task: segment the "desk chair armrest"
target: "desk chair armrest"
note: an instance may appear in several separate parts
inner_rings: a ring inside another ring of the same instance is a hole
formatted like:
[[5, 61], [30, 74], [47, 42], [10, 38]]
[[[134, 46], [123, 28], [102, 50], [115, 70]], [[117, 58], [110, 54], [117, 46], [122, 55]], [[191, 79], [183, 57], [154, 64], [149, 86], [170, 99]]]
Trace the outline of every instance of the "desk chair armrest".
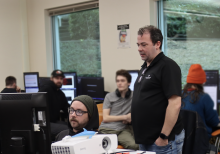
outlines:
[[212, 136], [216, 136], [220, 135], [220, 129], [215, 131], [211, 134]]

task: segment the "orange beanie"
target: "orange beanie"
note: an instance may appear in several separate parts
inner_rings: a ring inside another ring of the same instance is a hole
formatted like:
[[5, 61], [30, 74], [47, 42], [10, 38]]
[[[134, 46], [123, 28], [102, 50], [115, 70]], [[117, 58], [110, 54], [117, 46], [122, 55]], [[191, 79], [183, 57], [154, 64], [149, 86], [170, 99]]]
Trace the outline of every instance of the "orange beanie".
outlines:
[[192, 64], [190, 67], [187, 77], [187, 83], [202, 84], [206, 82], [206, 74], [204, 70], [202, 68], [200, 64]]

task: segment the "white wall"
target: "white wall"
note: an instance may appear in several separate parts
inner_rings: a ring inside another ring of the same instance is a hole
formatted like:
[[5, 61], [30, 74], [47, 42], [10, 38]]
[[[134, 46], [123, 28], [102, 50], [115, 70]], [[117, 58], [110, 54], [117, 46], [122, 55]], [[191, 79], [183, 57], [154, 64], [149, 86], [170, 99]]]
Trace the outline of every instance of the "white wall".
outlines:
[[27, 23], [27, 19], [26, 0], [1, 0], [0, 3], [0, 17], [1, 21], [0, 28], [0, 68], [1, 66], [0, 73], [0, 90], [2, 90], [5, 86], [5, 78], [10, 75], [15, 76], [17, 79], [17, 83], [21, 88], [25, 87], [23, 85], [23, 72], [28, 71], [29, 71], [29, 61], [28, 44]]
[[[131, 70], [135, 69], [139, 69], [143, 62], [140, 57], [137, 50], [136, 39], [138, 28], [145, 25], [150, 24], [150, 0], [99, 0], [100, 20], [100, 29], [102, 65], [102, 75], [105, 80], [105, 90], [109, 91], [113, 91], [116, 89], [115, 80], [115, 72], [119, 69], [127, 69]], [[51, 37], [51, 31], [50, 18], [45, 10], [51, 8], [58, 7], [81, 2], [85, 2], [82, 0], [67, 0], [63, 1], [53, 0], [27, 0], [28, 12], [29, 47], [30, 51], [30, 59], [31, 71], [39, 71], [41, 76], [48, 76], [52, 70], [53, 66], [52, 58]], [[117, 49], [117, 39], [116, 26], [119, 24], [127, 24], [130, 23], [131, 33], [131, 48], [127, 49]]]
[[58, 7], [60, 7], [72, 4], [83, 2], [87, 1], [85, 0], [64, 0], [66, 1], [58, 0], [27, 0], [28, 16], [28, 28], [29, 38], [30, 60], [31, 70], [32, 72], [36, 71], [39, 72], [40, 77], [41, 76], [49, 76], [53, 69], [53, 63], [52, 44], [52, 38], [51, 19], [47, 13], [47, 9]]
[[[137, 50], [136, 39], [138, 28], [148, 24], [152, 21], [150, 17], [150, 1], [154, 0], [99, 0], [100, 20], [100, 28], [102, 68], [102, 75], [105, 80], [105, 91], [113, 91], [116, 89], [115, 80], [115, 72], [119, 69], [127, 69], [131, 70], [135, 69], [139, 69], [143, 62], [140, 57]], [[46, 10], [52, 8], [56, 7], [60, 7], [81, 2], [85, 2], [85, 0], [67, 0], [63, 1], [57, 0], [27, 0], [28, 16], [28, 24], [30, 57], [30, 61], [31, 71], [39, 71], [40, 76], [49, 76], [53, 68], [52, 54], [51, 33], [50, 17], [48, 15]], [[117, 49], [117, 39], [116, 26], [119, 24], [127, 24], [130, 23], [131, 33], [131, 48], [127, 49]]]
[[[116, 71], [120, 69], [135, 70], [140, 68], [143, 63], [139, 55], [137, 48], [137, 32], [140, 27], [150, 24], [150, 0], [99, 0], [100, 20], [101, 53], [102, 67], [102, 74], [104, 78], [105, 82], [105, 90], [112, 92], [116, 89], [115, 79], [115, 75]], [[131, 42], [131, 48], [125, 49], [117, 49], [117, 43], [118, 36], [117, 31], [117, 25], [121, 24], [130, 24]]]

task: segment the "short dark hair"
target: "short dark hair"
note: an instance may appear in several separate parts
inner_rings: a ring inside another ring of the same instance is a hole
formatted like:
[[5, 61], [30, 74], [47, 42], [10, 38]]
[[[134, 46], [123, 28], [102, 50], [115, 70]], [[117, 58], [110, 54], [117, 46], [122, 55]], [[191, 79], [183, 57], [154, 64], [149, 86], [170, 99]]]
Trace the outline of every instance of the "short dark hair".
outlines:
[[152, 41], [152, 42], [154, 45], [159, 41], [161, 42], [160, 49], [162, 48], [163, 36], [161, 32], [161, 30], [154, 26], [150, 25], [149, 26], [145, 26], [140, 28], [138, 31], [138, 35], [144, 36], [142, 35], [147, 32], [151, 33], [150, 34], [150, 37]]
[[130, 82], [131, 84], [131, 78], [132, 78], [130, 74], [128, 73], [129, 72], [123, 69], [119, 70], [116, 72], [116, 78], [117, 80], [117, 76], [122, 76], [126, 78], [129, 84]]
[[8, 76], [5, 80], [6, 86], [9, 86], [13, 84], [14, 83], [16, 83], [16, 78], [12, 76]]

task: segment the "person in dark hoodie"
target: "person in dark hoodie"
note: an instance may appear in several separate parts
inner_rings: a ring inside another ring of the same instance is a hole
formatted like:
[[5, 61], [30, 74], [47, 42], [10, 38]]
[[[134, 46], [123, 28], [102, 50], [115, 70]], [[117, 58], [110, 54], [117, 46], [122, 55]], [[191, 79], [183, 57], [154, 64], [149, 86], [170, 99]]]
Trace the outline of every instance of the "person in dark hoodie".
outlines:
[[16, 78], [12, 76], [8, 76], [7, 78], [6, 76], [5, 83], [6, 83], [6, 87], [0, 92], [3, 93], [14, 93], [21, 92], [20, 86], [19, 88], [16, 83]]
[[65, 77], [63, 72], [60, 70], [54, 70], [51, 74], [51, 76], [50, 81], [47, 82], [43, 85], [42, 85], [39, 91], [40, 92], [47, 92], [47, 98], [49, 109], [50, 117], [51, 133], [52, 141], [54, 140], [56, 135], [63, 130], [67, 129], [67, 123], [63, 121], [60, 121], [60, 110], [64, 111], [63, 112], [65, 117], [69, 116], [68, 115], [68, 109], [69, 105], [68, 103], [65, 95], [60, 89], [62, 86], [64, 77]]
[[98, 110], [96, 105], [91, 97], [86, 95], [82, 95], [73, 99], [69, 109], [68, 124], [68, 129], [65, 130], [59, 133], [56, 137], [56, 141], [58, 141], [62, 140], [65, 136], [69, 135], [72, 136], [77, 134], [81, 132], [83, 132], [83, 128], [84, 128], [91, 131], [95, 131], [98, 129], [99, 125], [99, 121]]
[[67, 117], [68, 113], [68, 109], [69, 105], [65, 96], [65, 95], [60, 89], [62, 86], [64, 77], [65, 77], [63, 72], [60, 70], [54, 70], [51, 74], [51, 81], [46, 82], [44, 86], [43, 84], [41, 88], [39, 91], [40, 92], [47, 92], [48, 104], [49, 104], [50, 116], [50, 122], [55, 123], [59, 121], [60, 119], [60, 110], [62, 110]]

